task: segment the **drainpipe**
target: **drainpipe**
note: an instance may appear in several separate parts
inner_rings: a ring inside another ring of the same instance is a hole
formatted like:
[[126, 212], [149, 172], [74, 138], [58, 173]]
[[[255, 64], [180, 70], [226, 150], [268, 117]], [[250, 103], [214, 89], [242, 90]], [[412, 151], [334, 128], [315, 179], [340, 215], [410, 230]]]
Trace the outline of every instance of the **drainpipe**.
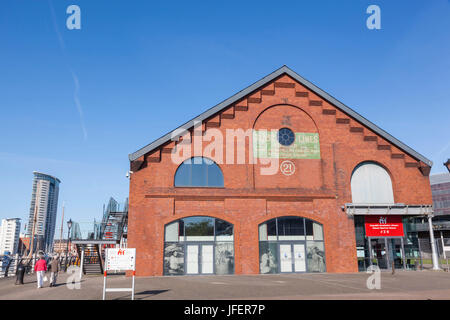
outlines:
[[441, 270], [439, 267], [437, 253], [436, 248], [434, 235], [432, 223], [432, 215], [428, 215], [428, 219], [430, 236], [431, 246], [432, 252], [432, 256], [433, 270]]

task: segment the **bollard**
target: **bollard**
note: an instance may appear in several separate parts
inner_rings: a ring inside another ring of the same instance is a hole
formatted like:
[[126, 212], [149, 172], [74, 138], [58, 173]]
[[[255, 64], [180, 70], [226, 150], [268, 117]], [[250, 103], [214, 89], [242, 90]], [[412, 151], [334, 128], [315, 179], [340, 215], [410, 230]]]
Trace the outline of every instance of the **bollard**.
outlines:
[[25, 271], [25, 267], [22, 263], [22, 261], [20, 261], [19, 263], [18, 261], [18, 266], [16, 272], [16, 280], [15, 284], [17, 285], [19, 284], [23, 285], [24, 284], [23, 282]]
[[393, 261], [391, 265], [392, 265], [392, 275], [396, 274], [395, 273], [395, 265]]

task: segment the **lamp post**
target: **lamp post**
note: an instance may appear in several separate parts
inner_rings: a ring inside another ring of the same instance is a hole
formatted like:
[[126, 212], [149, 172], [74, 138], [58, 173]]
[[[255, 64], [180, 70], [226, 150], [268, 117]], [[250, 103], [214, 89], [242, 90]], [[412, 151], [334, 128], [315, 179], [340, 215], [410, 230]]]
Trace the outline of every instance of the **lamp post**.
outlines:
[[67, 271], [67, 261], [69, 249], [70, 235], [70, 231], [72, 227], [72, 221], [70, 218], [68, 222], [67, 220], [68, 232], [67, 243], [66, 252], [66, 256], [65, 271]]

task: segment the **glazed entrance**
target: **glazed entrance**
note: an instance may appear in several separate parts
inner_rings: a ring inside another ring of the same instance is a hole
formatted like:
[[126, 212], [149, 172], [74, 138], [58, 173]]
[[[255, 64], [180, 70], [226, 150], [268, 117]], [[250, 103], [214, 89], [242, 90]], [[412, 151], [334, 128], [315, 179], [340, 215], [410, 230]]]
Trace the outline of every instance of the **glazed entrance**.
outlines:
[[260, 273], [264, 274], [271, 273], [292, 273], [315, 272], [325, 272], [326, 270], [323, 230], [322, 225], [314, 221], [301, 217], [288, 216], [290, 217], [280, 217], [269, 220], [259, 225], [259, 235]]
[[280, 262], [280, 273], [304, 272], [306, 271], [305, 252], [305, 243], [298, 243], [296, 244], [279, 244]]
[[369, 249], [370, 257], [374, 265], [378, 265], [379, 269], [387, 269], [391, 268], [393, 263], [395, 268], [399, 269], [401, 268], [406, 269], [405, 251], [404, 246], [403, 238], [368, 238]]
[[223, 220], [204, 216], [193, 216], [184, 218], [170, 223], [165, 226], [164, 261], [164, 275], [176, 275], [217, 274], [234, 274], [234, 244], [233, 225]]

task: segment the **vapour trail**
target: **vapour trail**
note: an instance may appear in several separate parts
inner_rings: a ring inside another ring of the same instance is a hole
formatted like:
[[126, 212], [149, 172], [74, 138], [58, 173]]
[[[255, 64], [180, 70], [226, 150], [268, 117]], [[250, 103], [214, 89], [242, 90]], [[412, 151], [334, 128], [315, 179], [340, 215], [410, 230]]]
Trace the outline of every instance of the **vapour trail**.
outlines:
[[84, 122], [83, 113], [83, 109], [79, 97], [79, 87], [80, 89], [78, 78], [77, 76], [71, 67], [66, 53], [65, 44], [57, 24], [55, 12], [51, 0], [48, 0], [49, 5], [53, 22], [54, 29], [57, 36], [62, 53], [64, 57], [69, 70], [71, 74], [74, 85], [74, 89], [73, 98], [79, 115], [80, 123], [83, 134], [84, 140], [87, 140], [88, 134]]

